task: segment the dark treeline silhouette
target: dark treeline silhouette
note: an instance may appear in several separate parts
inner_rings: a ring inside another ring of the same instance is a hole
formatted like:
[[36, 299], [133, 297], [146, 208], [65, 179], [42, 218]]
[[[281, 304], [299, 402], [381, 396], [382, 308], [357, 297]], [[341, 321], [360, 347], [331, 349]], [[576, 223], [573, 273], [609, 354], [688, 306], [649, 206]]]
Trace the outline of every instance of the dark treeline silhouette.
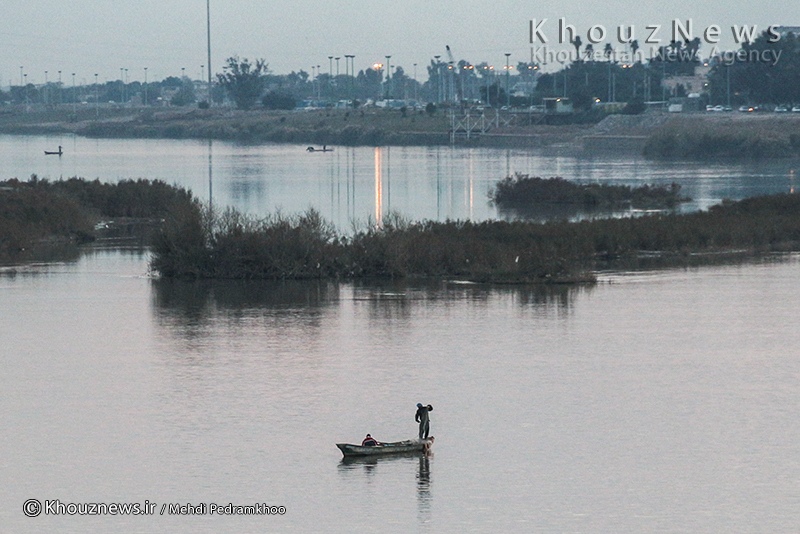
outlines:
[[729, 98], [731, 106], [771, 104], [780, 104], [785, 105], [800, 104], [800, 36], [790, 32], [775, 41], [770, 41], [775, 38], [766, 31], [751, 42], [745, 42], [739, 50], [730, 52], [713, 60], [713, 66], [709, 74], [709, 86], [710, 102], [717, 104], [727, 104]]
[[561, 204], [572, 205], [585, 209], [606, 209], [630, 206], [637, 208], [671, 208], [683, 201], [690, 200], [679, 195], [681, 185], [674, 183], [668, 187], [646, 185], [635, 187], [620, 185], [591, 183], [587, 184], [577, 184], [558, 177], [545, 179], [517, 173], [498, 182], [490, 194], [492, 201], [499, 206], [517, 208], [534, 207], [539, 204]]

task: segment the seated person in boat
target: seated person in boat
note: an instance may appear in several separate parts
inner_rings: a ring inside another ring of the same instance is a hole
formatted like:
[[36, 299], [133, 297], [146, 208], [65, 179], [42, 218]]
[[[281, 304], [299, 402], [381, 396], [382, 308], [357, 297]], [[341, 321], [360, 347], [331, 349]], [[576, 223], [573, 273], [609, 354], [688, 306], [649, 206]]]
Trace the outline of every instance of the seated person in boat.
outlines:
[[362, 446], [369, 446], [367, 447], [375, 446], [379, 445], [379, 442], [369, 435], [368, 433], [362, 443]]

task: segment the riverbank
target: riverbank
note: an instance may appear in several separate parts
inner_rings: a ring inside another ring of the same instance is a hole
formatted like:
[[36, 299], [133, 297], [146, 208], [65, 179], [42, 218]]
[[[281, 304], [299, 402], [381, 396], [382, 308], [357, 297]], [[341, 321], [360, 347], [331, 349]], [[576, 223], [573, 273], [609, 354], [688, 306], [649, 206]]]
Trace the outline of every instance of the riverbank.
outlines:
[[596, 124], [547, 124], [538, 114], [501, 112], [500, 120], [495, 120], [493, 111], [472, 112], [469, 119], [460, 114], [455, 117], [456, 136], [451, 138], [454, 121], [446, 110], [438, 110], [432, 115], [423, 111], [370, 108], [301, 110], [288, 111], [179, 108], [135, 108], [81, 105], [46, 109], [3, 108], [0, 112], [0, 133], [50, 135], [71, 134], [95, 138], [140, 138], [207, 139], [260, 143], [269, 142], [337, 146], [429, 146], [455, 144], [459, 146], [520, 148], [557, 147], [567, 153], [604, 152], [642, 154], [655, 158], [692, 159], [747, 159], [800, 157], [800, 114], [748, 113], [647, 113], [639, 115], [609, 115]]
[[[203, 110], [195, 108], [157, 108], [139, 109], [116, 107], [83, 107], [40, 110], [8, 110], [0, 115], [0, 133], [48, 135], [71, 134], [95, 138], [151, 138], [228, 140], [252, 143], [269, 142], [336, 146], [430, 146], [451, 144], [452, 121], [447, 111], [438, 110], [432, 115], [422, 111], [371, 108], [300, 110], [287, 111], [271, 110], [239, 110], [216, 108]], [[473, 146], [542, 146], [572, 142], [586, 129], [586, 125], [539, 125], [519, 126], [512, 121], [509, 125], [502, 124], [488, 128], [484, 135], [474, 135], [469, 139], [458, 137], [457, 144]]]

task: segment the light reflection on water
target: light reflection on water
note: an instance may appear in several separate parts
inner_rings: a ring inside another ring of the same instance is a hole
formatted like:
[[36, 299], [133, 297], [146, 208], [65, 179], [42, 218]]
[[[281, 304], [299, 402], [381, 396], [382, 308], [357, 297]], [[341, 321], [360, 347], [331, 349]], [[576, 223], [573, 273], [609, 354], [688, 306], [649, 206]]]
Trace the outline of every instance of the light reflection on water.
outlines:
[[[297, 214], [313, 206], [342, 231], [349, 231], [353, 223], [364, 225], [394, 211], [413, 220], [471, 219], [476, 220], [515, 216], [514, 212], [500, 213], [488, 201], [488, 193], [501, 178], [517, 173], [543, 177], [560, 176], [572, 181], [631, 185], [680, 183], [684, 194], [695, 200], [681, 208], [687, 210], [703, 209], [725, 198], [738, 199], [753, 195], [792, 191], [795, 186], [794, 160], [776, 160], [738, 163], [654, 161], [631, 155], [595, 155], [571, 156], [545, 150], [426, 147], [338, 147], [332, 152], [306, 153], [304, 145], [246, 145], [227, 142], [118, 139], [95, 140], [74, 137], [18, 136], [0, 135], [0, 180], [15, 177], [25, 179], [34, 173], [53, 179], [77, 176], [111, 182], [127, 178], [160, 179], [190, 188], [201, 199], [212, 197], [216, 207], [232, 206], [261, 216], [281, 210], [285, 214]], [[44, 157], [42, 147], [64, 145], [66, 154], [56, 159]]]

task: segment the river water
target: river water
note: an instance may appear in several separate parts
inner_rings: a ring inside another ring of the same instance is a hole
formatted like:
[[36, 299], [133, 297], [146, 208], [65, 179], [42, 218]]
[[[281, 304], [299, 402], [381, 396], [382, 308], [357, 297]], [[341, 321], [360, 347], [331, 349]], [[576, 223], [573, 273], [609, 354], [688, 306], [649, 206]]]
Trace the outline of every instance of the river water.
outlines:
[[[0, 273], [0, 424], [0, 469], [0, 523], [4, 532], [116, 533], [397, 532], [588, 532], [796, 532], [800, 521], [800, 422], [800, 359], [798, 256], [790, 256], [740, 265], [634, 273], [602, 273], [595, 287], [545, 289], [456, 284], [445, 281], [386, 283], [174, 282], [150, 278], [146, 250], [87, 249], [77, 261], [12, 267]], [[384, 442], [406, 439], [416, 434], [415, 403], [431, 403], [435, 454], [345, 463], [334, 443], [359, 441], [368, 432]], [[23, 515], [27, 499], [64, 503], [155, 503], [153, 516]], [[238, 517], [160, 515], [165, 503], [285, 506], [285, 514]], [[127, 176], [166, 177], [203, 159], [208, 145], [177, 142], [182, 162], [152, 173], [81, 171], [73, 174], [110, 180]], [[157, 148], [168, 143], [75, 140], [97, 145], [96, 161], [113, 160], [107, 153], [127, 144], [158, 159]], [[215, 200], [230, 190], [213, 144]], [[296, 147], [242, 147], [227, 144], [225, 150], [279, 155]], [[475, 151], [500, 169], [508, 151]], [[26, 173], [55, 176], [36, 155]], [[430, 176], [420, 178], [420, 204], [430, 204]], [[427, 155], [443, 149], [409, 149], [411, 168]], [[544, 165], [536, 156], [511, 153], [511, 160]], [[0, 139], [0, 144], [32, 144], [34, 138]], [[619, 160], [597, 162], [597, 169], [626, 166]], [[765, 187], [759, 178], [733, 190]], [[595, 168], [587, 161], [571, 161], [568, 168]], [[708, 184], [725, 182], [706, 168]], [[369, 156], [375, 149], [355, 149], [351, 154]], [[403, 149], [391, 148], [393, 166]], [[313, 156], [299, 152], [298, 167]], [[781, 180], [778, 171], [762, 182]]]
[[[246, 145], [224, 142], [168, 140], [90, 139], [78, 137], [0, 136], [0, 179], [26, 179], [32, 174], [51, 179], [78, 177], [108, 181], [135, 178], [159, 179], [187, 187], [200, 199], [262, 216], [279, 211], [292, 215], [314, 207], [342, 231], [349, 231], [354, 222], [360, 226], [394, 211], [413, 220], [473, 219], [505, 218], [488, 201], [488, 193], [500, 179], [518, 173], [544, 177], [558, 176], [582, 183], [596, 182], [636, 186], [645, 184], [668, 185], [674, 181], [682, 185], [682, 193], [694, 199], [681, 209], [703, 209], [726, 198], [737, 200], [752, 195], [794, 191], [796, 184], [796, 161], [788, 160], [730, 163], [655, 162], [631, 155], [565, 155], [556, 151], [435, 147], [338, 147], [331, 153], [307, 153], [304, 145]], [[44, 156], [44, 149], [55, 149], [62, 144], [64, 156]]]

